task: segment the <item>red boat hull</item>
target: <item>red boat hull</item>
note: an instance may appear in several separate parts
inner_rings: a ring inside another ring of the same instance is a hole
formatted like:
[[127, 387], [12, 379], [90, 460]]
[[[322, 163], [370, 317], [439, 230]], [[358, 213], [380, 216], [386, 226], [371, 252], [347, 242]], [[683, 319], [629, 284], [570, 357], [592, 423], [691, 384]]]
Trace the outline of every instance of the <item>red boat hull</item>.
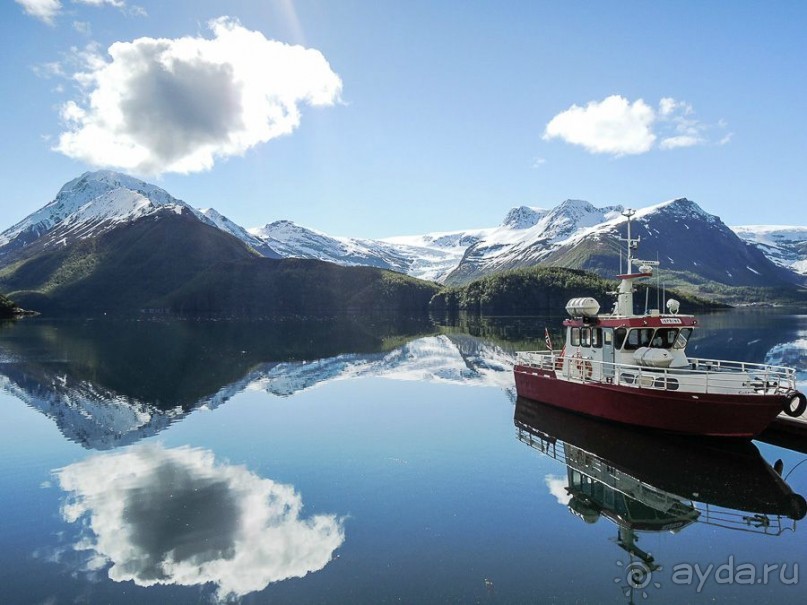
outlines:
[[782, 410], [787, 401], [786, 396], [758, 395], [733, 395], [693, 393], [647, 389], [593, 382], [579, 382], [557, 379], [552, 371], [517, 365], [514, 369], [516, 388], [518, 396], [598, 418], [675, 433], [695, 435], [751, 438], [762, 432]]

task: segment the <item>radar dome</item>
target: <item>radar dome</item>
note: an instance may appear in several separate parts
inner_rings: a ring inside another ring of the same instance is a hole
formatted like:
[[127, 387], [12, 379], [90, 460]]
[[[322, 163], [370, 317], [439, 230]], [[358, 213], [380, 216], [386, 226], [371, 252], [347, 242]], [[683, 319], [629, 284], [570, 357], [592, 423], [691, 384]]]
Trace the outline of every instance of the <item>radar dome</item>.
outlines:
[[666, 306], [670, 313], [674, 315], [678, 313], [680, 308], [680, 302], [672, 298], [667, 301]]

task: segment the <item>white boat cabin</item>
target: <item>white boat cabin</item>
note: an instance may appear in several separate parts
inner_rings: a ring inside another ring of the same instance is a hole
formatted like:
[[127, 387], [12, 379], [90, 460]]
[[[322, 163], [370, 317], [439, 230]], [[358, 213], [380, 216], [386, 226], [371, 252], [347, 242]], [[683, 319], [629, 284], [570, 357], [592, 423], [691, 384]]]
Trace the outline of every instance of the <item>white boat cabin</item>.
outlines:
[[[600, 306], [591, 298], [570, 300], [567, 309], [572, 318], [564, 321], [564, 341], [562, 374], [573, 377], [598, 380], [614, 375], [615, 365], [641, 366], [652, 368], [690, 368], [690, 362], [686, 355], [685, 348], [698, 321], [692, 316], [679, 316], [675, 314], [659, 314], [656, 310], [645, 316], [597, 315]], [[670, 307], [678, 309], [674, 302]]]

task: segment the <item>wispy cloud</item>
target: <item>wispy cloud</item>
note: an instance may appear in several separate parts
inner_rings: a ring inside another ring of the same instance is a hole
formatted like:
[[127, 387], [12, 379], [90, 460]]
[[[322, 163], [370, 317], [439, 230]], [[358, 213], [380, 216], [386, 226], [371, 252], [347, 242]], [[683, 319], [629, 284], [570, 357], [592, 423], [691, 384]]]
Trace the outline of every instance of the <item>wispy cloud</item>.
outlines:
[[684, 147], [689, 147], [703, 144], [707, 142], [706, 135], [707, 126], [694, 118], [694, 110], [690, 104], [682, 101], [678, 101], [672, 98], [663, 98], [659, 103], [658, 118], [660, 126], [666, 127], [668, 133], [659, 143], [660, 149], [674, 149]]
[[73, 29], [79, 33], [87, 36], [91, 35], [92, 31], [90, 23], [85, 21], [73, 21]]
[[292, 132], [300, 125], [300, 105], [325, 106], [337, 103], [343, 83], [320, 52], [267, 39], [259, 32], [246, 29], [238, 21], [224, 16], [209, 23], [213, 38], [189, 37], [174, 39], [140, 38], [132, 42], [117, 42], [108, 49], [108, 57], [88, 57], [87, 67], [73, 76], [84, 92], [82, 98], [64, 103], [60, 112], [67, 127], [54, 149], [92, 165], [121, 168], [152, 176], [166, 172], [188, 173], [210, 169], [217, 159], [240, 154], [261, 143]]
[[[715, 125], [704, 123], [696, 118], [694, 109], [689, 103], [668, 97], [662, 98], [656, 109], [641, 99], [632, 102], [620, 95], [612, 95], [601, 101], [591, 101], [584, 107], [574, 105], [553, 117], [547, 125], [543, 135], [544, 140], [560, 139], [568, 143], [581, 146], [589, 152], [620, 156], [646, 153], [657, 147], [666, 150], [710, 144], [709, 131], [715, 128], [725, 130], [726, 125], [722, 120]], [[718, 144], [724, 144], [730, 140], [730, 134], [722, 137]]]
[[[63, 6], [61, 0], [15, 0], [23, 9], [25, 13], [49, 25], [54, 26], [56, 17], [62, 12]], [[96, 7], [110, 6], [118, 9], [131, 16], [147, 16], [145, 9], [139, 6], [127, 6], [125, 0], [72, 0], [72, 4], [78, 4]], [[81, 22], [74, 22], [74, 28], [76, 24]]]
[[89, 5], [98, 7], [106, 5], [112, 6], [118, 8], [122, 8], [125, 6], [125, 2], [122, 0], [71, 0], [75, 3]]
[[60, 0], [15, 0], [23, 9], [25, 13], [49, 25], [54, 25], [56, 16], [60, 13], [62, 6]]

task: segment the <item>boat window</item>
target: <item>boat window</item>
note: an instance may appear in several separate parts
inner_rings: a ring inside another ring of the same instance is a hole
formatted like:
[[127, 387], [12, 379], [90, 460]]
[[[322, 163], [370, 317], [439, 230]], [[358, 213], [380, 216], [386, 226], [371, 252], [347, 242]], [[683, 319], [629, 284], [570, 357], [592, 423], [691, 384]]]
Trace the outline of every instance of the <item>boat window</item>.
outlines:
[[682, 328], [677, 336], [674, 344], [674, 348], [679, 349], [683, 349], [685, 348], [692, 333], [694, 329], [690, 328]]
[[674, 391], [679, 389], [679, 382], [677, 379], [669, 377], [659, 377], [654, 380], [653, 387], [655, 388], [669, 390]]
[[651, 328], [642, 328], [640, 329], [633, 329], [629, 330], [627, 339], [624, 346], [625, 350], [634, 350], [643, 347], [650, 346], [654, 330]]
[[614, 334], [615, 338], [614, 341], [614, 345], [616, 349], [621, 349], [625, 339], [627, 332], [625, 328], [620, 327], [615, 330]]
[[652, 343], [652, 346], [656, 348], [662, 348], [669, 349], [675, 344], [678, 333], [678, 328], [660, 328], [656, 330]]
[[591, 347], [591, 332], [590, 328], [581, 328], [581, 345], [584, 347]]
[[570, 344], [573, 346], [580, 346], [580, 328], [570, 328], [571, 332], [570, 339]]
[[602, 348], [602, 328], [593, 328], [591, 331], [591, 346], [597, 348]]
[[603, 332], [603, 341], [605, 345], [609, 345], [613, 344], [613, 331], [610, 329], [605, 329]]

